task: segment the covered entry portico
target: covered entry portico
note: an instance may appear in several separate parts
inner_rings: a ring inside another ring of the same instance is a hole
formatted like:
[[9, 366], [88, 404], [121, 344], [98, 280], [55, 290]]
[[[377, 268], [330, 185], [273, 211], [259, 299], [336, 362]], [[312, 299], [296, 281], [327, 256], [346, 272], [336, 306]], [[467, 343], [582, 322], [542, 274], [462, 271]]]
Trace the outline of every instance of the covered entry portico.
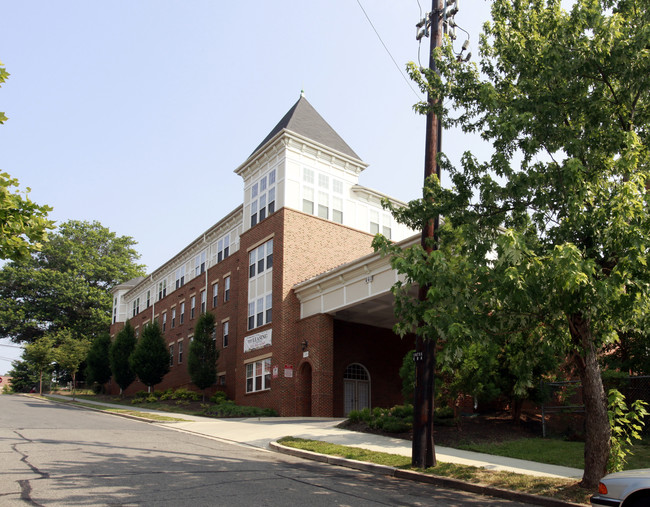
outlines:
[[[346, 416], [350, 411], [377, 406], [390, 406], [403, 403], [399, 370], [404, 356], [413, 346], [413, 337], [400, 338], [391, 331], [396, 321], [393, 310], [394, 298], [390, 289], [399, 279], [397, 273], [391, 268], [389, 259], [374, 253], [296, 285], [294, 291], [300, 303], [300, 317], [303, 322], [314, 319], [331, 321], [331, 336], [328, 341], [331, 347], [331, 361], [313, 365], [315, 375], [329, 377], [329, 382], [324, 379], [321, 384], [329, 383], [333, 416]], [[417, 243], [420, 238], [414, 237], [401, 243], [403, 247]], [[311, 340], [310, 331], [305, 328], [303, 340]]]

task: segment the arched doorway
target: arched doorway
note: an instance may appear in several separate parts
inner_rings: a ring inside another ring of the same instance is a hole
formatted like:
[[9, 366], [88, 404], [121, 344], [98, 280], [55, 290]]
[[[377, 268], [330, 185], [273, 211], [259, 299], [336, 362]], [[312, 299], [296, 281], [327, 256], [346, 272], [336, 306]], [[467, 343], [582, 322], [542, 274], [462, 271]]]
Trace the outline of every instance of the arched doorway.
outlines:
[[300, 416], [307, 417], [311, 417], [312, 385], [312, 368], [310, 363], [306, 362], [301, 365], [299, 372], [299, 383], [298, 404], [297, 409]]
[[347, 366], [344, 375], [344, 415], [347, 416], [351, 410], [360, 410], [370, 407], [370, 377], [366, 368], [362, 365], [358, 363], [353, 363]]

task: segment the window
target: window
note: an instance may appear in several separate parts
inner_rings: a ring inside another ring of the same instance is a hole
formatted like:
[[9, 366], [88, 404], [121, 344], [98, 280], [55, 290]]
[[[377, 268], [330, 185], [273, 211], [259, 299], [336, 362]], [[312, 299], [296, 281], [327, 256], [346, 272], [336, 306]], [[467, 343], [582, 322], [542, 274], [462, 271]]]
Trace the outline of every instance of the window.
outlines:
[[180, 322], [181, 326], [184, 322], [185, 310], [185, 302], [181, 302], [183, 303], [180, 303]]
[[113, 311], [113, 323], [116, 323], [117, 315], [117, 308], [118, 307], [114, 306]]
[[378, 211], [370, 210], [369, 214], [370, 218], [370, 225], [369, 229], [371, 234], [378, 234], [379, 232], [379, 215]]
[[217, 307], [218, 301], [218, 290], [219, 286], [218, 283], [214, 283], [212, 287], [212, 306], [213, 308]]
[[329, 190], [329, 177], [325, 174], [319, 173], [318, 177], [319, 187]]
[[148, 290], [146, 294], [146, 308], [148, 308], [150, 307], [151, 295], [151, 290]]
[[230, 297], [230, 276], [228, 276], [224, 278], [224, 302], [225, 302], [229, 301]]
[[272, 295], [270, 294], [258, 298], [254, 301], [249, 302], [248, 311], [248, 329], [250, 330], [272, 322]]
[[382, 233], [387, 239], [391, 239], [391, 234], [392, 232], [390, 227], [384, 226], [382, 228]]
[[314, 214], [314, 192], [313, 188], [305, 187], [303, 190], [303, 212], [310, 214]]
[[304, 168], [303, 173], [302, 198], [302, 211], [309, 214], [315, 215], [321, 218], [331, 220], [338, 223], [343, 223], [343, 181], [331, 177], [327, 174], [316, 172], [312, 169]]
[[263, 360], [252, 363], [248, 363], [246, 366], [246, 392], [249, 393], [270, 389], [271, 371], [271, 359], [268, 358]]
[[221, 386], [225, 386], [226, 384], [226, 375], [224, 374], [220, 374], [222, 375], [218, 375], [217, 380], [217, 385]]
[[136, 298], [133, 302], [132, 316], [134, 317], [139, 313], [140, 307], [139, 309], [140, 303], [140, 298]]
[[248, 306], [248, 329], [250, 330], [271, 322], [272, 314], [272, 281], [270, 277], [264, 275], [273, 267], [273, 238], [249, 252], [249, 283]]
[[250, 210], [251, 228], [275, 211], [275, 194], [276, 172], [274, 168], [266, 175], [262, 177], [251, 186], [251, 206]]
[[191, 296], [190, 313], [190, 318], [193, 319], [195, 318], [195, 314], [196, 300], [195, 296]]
[[169, 363], [170, 367], [173, 366], [174, 354], [174, 349], [173, 344], [170, 344], [169, 347]]
[[229, 330], [229, 321], [225, 321], [223, 324], [223, 338], [222, 345], [224, 349], [228, 346]]
[[183, 359], [183, 341], [179, 341], [178, 344], [178, 364], [181, 364]]
[[175, 289], [177, 289], [183, 286], [185, 281], [185, 273], [186, 269], [184, 264], [176, 270], [175, 275]]
[[251, 227], [255, 226], [258, 222], [258, 201], [256, 200], [251, 203]]
[[230, 234], [225, 235], [225, 236], [218, 240], [217, 245], [217, 262], [221, 262], [221, 261], [229, 256]]
[[329, 219], [329, 195], [327, 192], [319, 191], [318, 193], [319, 197], [318, 202], [318, 215], [320, 218]]
[[199, 276], [201, 274], [205, 272], [206, 256], [206, 252], [204, 251], [197, 255], [194, 262], [195, 266], [195, 276]]
[[171, 321], [171, 328], [174, 328], [176, 324], [176, 308], [172, 308]]
[[303, 181], [307, 184], [313, 185], [314, 183], [314, 171], [310, 169], [306, 168], [304, 168], [303, 173]]
[[332, 199], [332, 221], [342, 224], [343, 222], [343, 200], [339, 197], [334, 196]]
[[200, 294], [201, 313], [205, 313], [206, 309], [206, 292], [204, 289]]
[[158, 298], [159, 300], [163, 299], [166, 295], [166, 280], [162, 280], [164, 281], [159, 282], [158, 287]]
[[162, 324], [162, 331], [164, 332], [166, 330], [167, 318], [167, 312], [163, 313]]
[[254, 249], [249, 252], [249, 279], [259, 275], [263, 272], [272, 268], [273, 262], [273, 238], [265, 243]]

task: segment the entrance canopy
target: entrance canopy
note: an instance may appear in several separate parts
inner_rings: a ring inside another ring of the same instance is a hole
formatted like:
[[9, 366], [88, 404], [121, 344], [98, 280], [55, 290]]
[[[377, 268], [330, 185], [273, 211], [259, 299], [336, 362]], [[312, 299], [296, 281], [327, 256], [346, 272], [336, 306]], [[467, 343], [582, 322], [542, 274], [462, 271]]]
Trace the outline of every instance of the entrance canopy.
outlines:
[[[332, 315], [336, 319], [390, 329], [395, 325], [394, 306], [394, 299], [390, 288], [399, 280], [404, 280], [391, 268], [389, 257], [383, 257], [378, 253], [373, 253], [324, 273], [294, 286], [294, 291], [300, 302], [302, 319], [313, 315], [325, 313]], [[403, 248], [416, 244], [419, 240], [419, 235], [402, 241], [399, 245]]]

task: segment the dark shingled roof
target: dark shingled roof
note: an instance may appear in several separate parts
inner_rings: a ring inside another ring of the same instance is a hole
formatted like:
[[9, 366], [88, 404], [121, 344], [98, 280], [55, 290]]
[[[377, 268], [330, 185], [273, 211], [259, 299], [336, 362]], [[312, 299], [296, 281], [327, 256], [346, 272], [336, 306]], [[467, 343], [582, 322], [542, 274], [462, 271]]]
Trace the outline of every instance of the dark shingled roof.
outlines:
[[302, 95], [296, 103], [285, 115], [253, 152], [251, 156], [255, 153], [277, 134], [284, 129], [291, 131], [359, 160], [360, 158], [350, 147], [321, 116]]

